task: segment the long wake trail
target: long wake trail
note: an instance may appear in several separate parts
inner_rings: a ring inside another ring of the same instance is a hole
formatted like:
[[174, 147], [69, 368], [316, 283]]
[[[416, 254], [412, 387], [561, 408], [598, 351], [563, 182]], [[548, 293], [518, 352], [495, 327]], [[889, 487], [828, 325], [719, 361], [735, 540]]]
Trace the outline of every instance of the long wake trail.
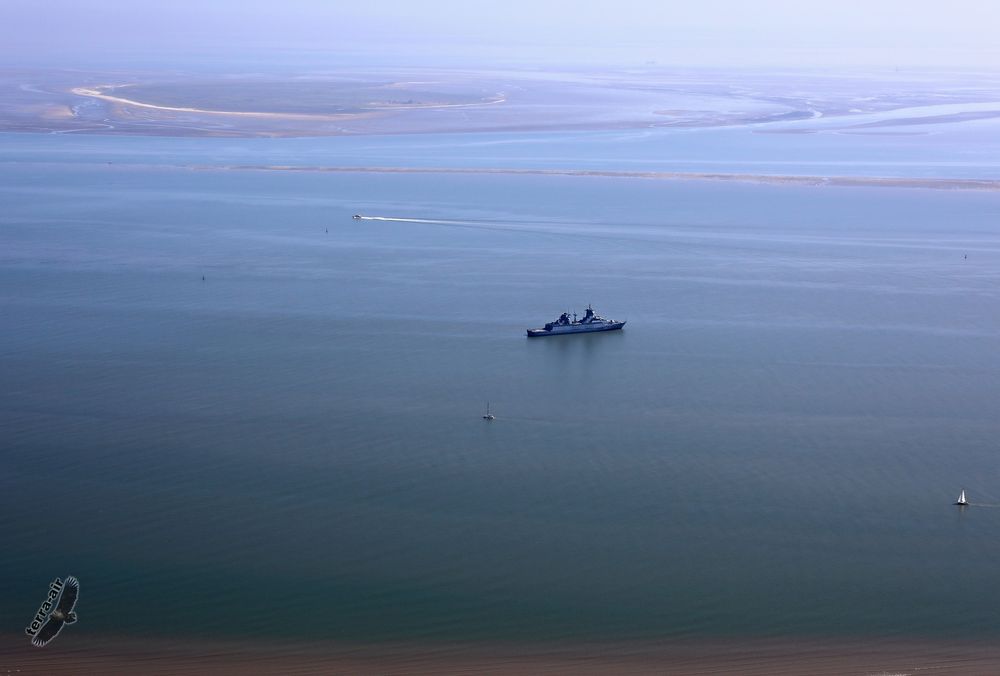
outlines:
[[454, 225], [467, 225], [475, 222], [472, 221], [433, 219], [425, 219], [379, 216], [362, 216], [356, 220], [371, 221], [397, 222], [412, 223]]
[[579, 233], [567, 232], [561, 232], [553, 223], [545, 222], [508, 220], [460, 219], [436, 219], [384, 216], [368, 216], [362, 215], [356, 220], [415, 224], [428, 225], [438, 225], [452, 227], [504, 231], [533, 232], [543, 233], [551, 235], [567, 235], [580, 236]]
[[[432, 219], [389, 216], [359, 215], [355, 220], [433, 225], [503, 232], [535, 233], [550, 237], [569, 238], [601, 242], [606, 246], [611, 242], [616, 242], [628, 236], [607, 232], [577, 231], [571, 222], [518, 220], [504, 219]], [[588, 225], [602, 225], [592, 222]]]

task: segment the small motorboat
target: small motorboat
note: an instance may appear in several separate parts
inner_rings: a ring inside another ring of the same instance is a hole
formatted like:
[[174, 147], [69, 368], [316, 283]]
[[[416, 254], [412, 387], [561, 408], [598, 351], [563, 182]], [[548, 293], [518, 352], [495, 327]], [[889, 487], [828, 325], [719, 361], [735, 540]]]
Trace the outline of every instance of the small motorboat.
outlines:
[[355, 220], [360, 220], [362, 219], [362, 215], [360, 214], [355, 214], [351, 217]]

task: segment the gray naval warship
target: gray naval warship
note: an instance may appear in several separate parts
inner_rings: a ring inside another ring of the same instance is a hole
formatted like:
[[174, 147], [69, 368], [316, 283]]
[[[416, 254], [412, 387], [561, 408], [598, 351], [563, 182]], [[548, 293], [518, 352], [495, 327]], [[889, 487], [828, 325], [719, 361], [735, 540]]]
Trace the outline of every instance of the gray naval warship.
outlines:
[[588, 305], [584, 317], [578, 321], [574, 313], [572, 321], [569, 317], [569, 313], [562, 313], [556, 321], [545, 324], [544, 328], [527, 329], [527, 337], [536, 337], [580, 333], [617, 330], [622, 329], [626, 322], [602, 318], [593, 311], [592, 307]]

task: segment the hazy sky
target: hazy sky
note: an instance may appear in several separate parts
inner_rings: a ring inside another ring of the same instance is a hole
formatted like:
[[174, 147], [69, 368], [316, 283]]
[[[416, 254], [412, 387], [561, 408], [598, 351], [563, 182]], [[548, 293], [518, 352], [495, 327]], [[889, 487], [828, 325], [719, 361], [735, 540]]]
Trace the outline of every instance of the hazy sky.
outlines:
[[124, 56], [168, 63], [206, 53], [219, 60], [262, 57], [280, 50], [322, 50], [333, 54], [374, 55], [383, 64], [396, 58], [414, 66], [424, 62], [494, 61], [500, 63], [608, 62], [640, 64], [651, 59], [666, 65], [800, 65], [953, 66], [1000, 67], [1000, 0], [646, 0], [461, 0], [51, 0], [0, 0], [0, 49], [7, 63], [77, 62]]

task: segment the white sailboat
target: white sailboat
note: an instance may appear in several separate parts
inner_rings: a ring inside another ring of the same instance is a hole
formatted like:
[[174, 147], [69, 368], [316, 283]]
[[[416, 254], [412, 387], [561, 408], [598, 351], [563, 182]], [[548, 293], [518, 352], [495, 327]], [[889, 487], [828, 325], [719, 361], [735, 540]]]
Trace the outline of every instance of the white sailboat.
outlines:
[[958, 506], [968, 506], [968, 503], [964, 489], [963, 489], [960, 494], [959, 498], [954, 504]]
[[492, 421], [495, 420], [495, 416], [490, 412], [490, 405], [487, 401], [486, 414], [482, 416], [484, 420]]

